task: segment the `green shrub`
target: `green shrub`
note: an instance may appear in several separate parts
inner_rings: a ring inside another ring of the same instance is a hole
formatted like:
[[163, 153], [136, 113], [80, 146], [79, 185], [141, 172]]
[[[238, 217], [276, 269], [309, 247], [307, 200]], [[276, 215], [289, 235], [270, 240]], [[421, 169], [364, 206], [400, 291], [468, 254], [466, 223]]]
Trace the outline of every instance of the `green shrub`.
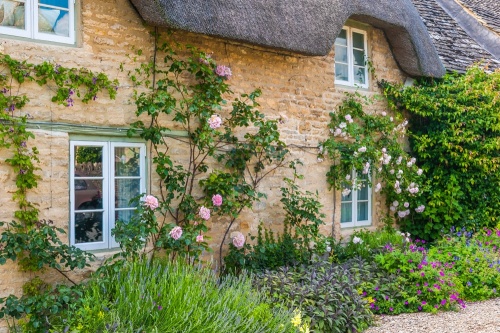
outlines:
[[65, 324], [60, 327], [60, 331], [96, 332], [194, 332], [198, 333], [261, 332], [295, 332], [291, 322], [292, 315], [278, 306], [272, 307], [268, 306], [265, 297], [252, 289], [251, 281], [247, 276], [229, 277], [219, 281], [212, 270], [180, 264], [165, 264], [157, 261], [151, 262], [127, 262], [118, 270], [109, 269], [102, 275], [93, 279], [86, 287], [82, 299], [83, 306], [67, 316]]
[[429, 257], [430, 259], [446, 263], [451, 266], [463, 288], [462, 297], [467, 300], [474, 301], [488, 299], [499, 295], [500, 287], [500, 229], [495, 230], [487, 229], [475, 234], [468, 232], [463, 229], [459, 230], [452, 228], [451, 233], [436, 244], [437, 245], [429, 250]]
[[309, 263], [314, 254], [324, 254], [326, 250], [325, 239], [319, 232], [319, 228], [325, 216], [321, 212], [321, 205], [318, 199], [318, 194], [307, 191], [301, 191], [294, 181], [303, 177], [295, 174], [293, 179], [284, 178], [285, 186], [281, 188], [282, 196], [281, 200], [285, 214], [282, 233], [276, 234], [271, 230], [265, 229], [262, 223], [258, 226], [258, 235], [250, 238], [257, 241], [253, 246], [247, 243], [242, 249], [230, 244], [230, 251], [224, 260], [226, 273], [238, 274], [244, 269], [252, 271], [267, 269], [274, 269], [285, 266], [293, 266]]
[[342, 262], [356, 257], [360, 257], [367, 261], [373, 261], [376, 254], [379, 253], [387, 247], [400, 248], [407, 246], [410, 241], [410, 234], [404, 234], [390, 227], [386, 227], [386, 228], [374, 231], [362, 230], [357, 230], [350, 236], [348, 241], [344, 243], [330, 239], [327, 241], [333, 245], [332, 250], [333, 260], [337, 262]]
[[461, 286], [451, 265], [437, 261], [430, 257], [424, 247], [412, 244], [406, 249], [394, 249], [389, 247], [382, 253], [376, 255], [375, 260], [377, 264], [389, 274], [395, 277], [391, 283], [383, 285], [372, 281], [365, 281], [362, 291], [370, 300], [370, 308], [376, 313], [396, 314], [406, 312], [414, 312], [421, 311], [434, 312], [438, 310], [456, 309], [458, 305], [463, 305], [463, 301], [460, 297], [461, 291]]
[[357, 332], [367, 328], [372, 321], [372, 314], [368, 308], [366, 303], [359, 294], [357, 288], [365, 279], [378, 279], [374, 266], [368, 264], [361, 259], [353, 259], [340, 265], [324, 261], [319, 261], [310, 265], [291, 268], [281, 268], [276, 271], [265, 271], [258, 274], [255, 283], [258, 289], [268, 294], [276, 302], [282, 303], [289, 308], [300, 307], [304, 316], [310, 321], [311, 329], [315, 332]]
[[409, 132], [410, 145], [419, 165], [424, 171], [426, 178], [422, 188], [422, 199], [426, 204], [426, 210], [410, 219], [401, 220], [402, 228], [422, 238], [430, 240], [438, 238], [442, 229], [448, 230], [452, 226], [465, 227], [469, 230], [478, 230], [484, 227], [494, 227], [500, 219], [500, 161], [499, 157], [500, 121], [499, 113], [500, 107], [500, 71], [489, 73], [478, 67], [472, 67], [464, 74], [447, 74], [442, 79], [428, 78], [420, 78], [414, 86], [407, 87], [385, 84], [385, 93], [392, 108], [411, 113]]

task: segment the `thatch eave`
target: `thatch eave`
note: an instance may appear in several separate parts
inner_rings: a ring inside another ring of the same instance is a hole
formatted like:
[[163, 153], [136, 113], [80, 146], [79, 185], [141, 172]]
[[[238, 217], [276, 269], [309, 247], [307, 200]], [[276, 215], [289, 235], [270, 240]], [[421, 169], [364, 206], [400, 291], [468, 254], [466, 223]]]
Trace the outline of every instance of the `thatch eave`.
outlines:
[[336, 38], [348, 18], [352, 18], [384, 30], [395, 58], [401, 69], [411, 76], [422, 76], [441, 77], [445, 71], [424, 24], [410, 0], [244, 0], [131, 0], [145, 21], [150, 25], [170, 27], [249, 43], [263, 46], [276, 48], [308, 55], [326, 55], [331, 49]]

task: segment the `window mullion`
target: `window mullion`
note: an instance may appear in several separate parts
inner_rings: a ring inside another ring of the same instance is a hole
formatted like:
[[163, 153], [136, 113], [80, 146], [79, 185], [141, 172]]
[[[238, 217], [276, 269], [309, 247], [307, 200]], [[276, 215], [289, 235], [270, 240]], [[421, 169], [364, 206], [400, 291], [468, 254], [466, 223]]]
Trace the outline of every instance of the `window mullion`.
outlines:
[[352, 29], [348, 27], [347, 34], [348, 55], [348, 60], [349, 64], [348, 69], [349, 67], [349, 83], [350, 85], [354, 85], [354, 61], [353, 48]]
[[115, 157], [115, 147], [113, 143], [109, 141], [108, 145], [109, 153], [107, 158], [109, 165], [109, 178], [110, 182], [108, 185], [109, 194], [108, 197], [109, 202], [108, 207], [108, 226], [107, 230], [109, 242], [109, 247], [115, 246], [115, 241], [111, 234], [111, 230], [115, 225], [116, 208], [115, 201], [116, 193], [115, 182], [116, 184], [115, 175], [115, 165], [114, 161]]

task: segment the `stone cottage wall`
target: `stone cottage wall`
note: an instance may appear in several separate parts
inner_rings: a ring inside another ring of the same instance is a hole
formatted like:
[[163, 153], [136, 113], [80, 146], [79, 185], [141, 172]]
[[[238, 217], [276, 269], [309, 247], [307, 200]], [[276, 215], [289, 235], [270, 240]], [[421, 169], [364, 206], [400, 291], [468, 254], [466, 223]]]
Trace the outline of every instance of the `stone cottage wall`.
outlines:
[[[342, 100], [345, 92], [354, 89], [334, 86], [333, 51], [323, 57], [311, 57], [183, 32], [176, 32], [173, 37], [179, 42], [192, 44], [212, 54], [217, 62], [231, 67], [233, 74], [230, 83], [235, 93], [249, 92], [261, 87], [260, 110], [273, 119], [281, 119], [280, 130], [283, 140], [291, 147], [293, 158], [298, 158], [305, 164], [299, 170], [305, 177], [301, 184], [304, 189], [319, 192], [326, 216], [324, 231], [340, 237], [340, 193], [336, 194], [336, 208], [334, 204], [334, 194], [326, 185], [325, 176], [328, 166], [328, 162], [318, 162], [316, 155], [318, 143], [326, 138], [329, 114]], [[112, 79], [117, 78], [120, 83], [116, 100], [111, 100], [104, 94], [88, 105], [78, 102], [72, 107], [58, 106], [51, 102], [51, 90], [34, 84], [25, 84], [22, 89], [32, 101], [22, 110], [33, 115], [33, 121], [95, 126], [97, 134], [100, 127], [127, 127], [135, 118], [135, 109], [130, 100], [133, 91], [125, 71], [135, 67], [126, 55], [132, 53], [132, 47], [143, 49], [143, 61], [152, 55], [153, 42], [149, 32], [128, 0], [80, 0], [79, 42], [76, 48], [8, 38], [0, 38], [0, 52], [33, 63], [49, 61], [68, 67], [85, 67], [95, 71], [103, 71]], [[71, 134], [57, 126], [32, 130], [37, 137], [30, 144], [37, 146], [40, 151], [41, 180], [38, 188], [30, 193], [30, 199], [39, 204], [41, 218], [54, 220], [57, 225], [67, 230], [69, 217], [69, 139]], [[268, 199], [255, 205], [254, 209], [243, 214], [233, 229], [255, 234], [259, 220], [270, 226], [278, 226], [282, 220], [279, 189], [282, 185], [283, 171], [278, 171], [265, 181], [260, 189], [268, 195]], [[400, 81], [405, 78], [392, 57], [384, 34], [379, 30], [369, 28], [368, 35], [370, 56], [379, 79]], [[0, 181], [4, 190], [0, 196], [0, 221], [11, 221], [15, 206], [10, 199], [15, 190], [13, 173], [5, 164], [6, 152], [0, 152]], [[18, 272], [15, 266], [9, 263], [0, 267], [0, 298], [12, 293], [19, 294], [22, 285], [33, 276]], [[223, 221], [213, 220], [209, 226], [215, 252], [225, 229]], [[376, 195], [373, 199], [373, 220], [375, 227], [384, 213], [383, 198]], [[371, 112], [381, 112], [387, 108], [381, 100], [369, 107]], [[373, 77], [369, 89], [361, 92], [370, 96], [378, 93]], [[156, 192], [155, 177], [152, 173], [151, 189]], [[177, 158], [182, 158], [183, 147], [179, 146]], [[49, 278], [56, 280], [60, 277], [47, 272]], [[120, 62], [124, 64], [125, 72], [119, 70]], [[344, 235], [353, 230], [343, 230]]]

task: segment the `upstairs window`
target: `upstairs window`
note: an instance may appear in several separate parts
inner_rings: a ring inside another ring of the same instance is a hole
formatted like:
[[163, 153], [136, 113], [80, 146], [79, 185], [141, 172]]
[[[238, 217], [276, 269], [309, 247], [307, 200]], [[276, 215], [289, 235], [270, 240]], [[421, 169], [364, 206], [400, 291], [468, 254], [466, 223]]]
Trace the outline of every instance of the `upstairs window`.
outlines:
[[371, 188], [369, 187], [367, 175], [358, 175], [357, 184], [357, 188], [348, 188], [343, 190], [341, 204], [341, 228], [367, 226], [371, 225]]
[[128, 222], [136, 209], [130, 200], [145, 192], [146, 182], [145, 176], [146, 150], [145, 145], [141, 143], [98, 141], [72, 141], [70, 155], [70, 205], [71, 218], [70, 223], [70, 243], [84, 250], [90, 250], [114, 248], [119, 246], [111, 235], [111, 231], [114, 227], [117, 220]]
[[335, 83], [343, 85], [356, 86], [367, 88], [368, 86], [367, 49], [367, 35], [365, 31], [349, 27], [344, 27], [341, 31], [335, 42]]
[[75, 40], [74, 11], [74, 0], [0, 0], [0, 34], [28, 38], [32, 39], [70, 44], [74, 44]]

